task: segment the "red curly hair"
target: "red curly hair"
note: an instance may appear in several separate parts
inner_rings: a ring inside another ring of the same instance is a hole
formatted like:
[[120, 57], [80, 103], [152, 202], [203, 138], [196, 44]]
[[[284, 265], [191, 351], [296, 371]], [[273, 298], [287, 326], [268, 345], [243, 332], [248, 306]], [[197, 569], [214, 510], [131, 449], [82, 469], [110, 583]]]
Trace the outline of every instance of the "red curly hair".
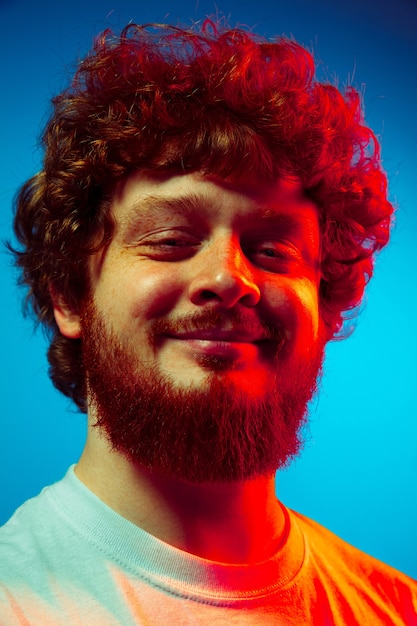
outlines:
[[50, 374], [55, 385], [85, 411], [86, 402], [80, 340], [63, 338], [56, 326], [50, 292], [52, 286], [70, 306], [78, 308], [88, 292], [87, 257], [109, 241], [113, 232], [108, 206], [117, 181], [137, 169], [194, 171], [266, 183], [288, 173], [300, 177], [303, 187], [319, 208], [322, 232], [320, 304], [329, 337], [340, 335], [346, 315], [360, 304], [366, 284], [373, 272], [374, 253], [387, 244], [393, 208], [387, 199], [385, 175], [381, 167], [378, 143], [372, 131], [364, 125], [359, 94], [349, 87], [343, 95], [334, 85], [319, 83], [314, 77], [315, 67], [311, 53], [290, 39], [268, 40], [239, 29], [226, 30], [206, 21], [200, 29], [184, 30], [170, 26], [129, 24], [118, 37], [108, 31], [98, 38], [91, 53], [81, 63], [69, 88], [53, 99], [53, 112], [44, 132], [44, 169], [22, 187], [16, 199], [15, 231], [21, 248], [14, 250], [22, 273], [22, 282], [29, 286], [29, 301], [39, 321], [51, 331]]

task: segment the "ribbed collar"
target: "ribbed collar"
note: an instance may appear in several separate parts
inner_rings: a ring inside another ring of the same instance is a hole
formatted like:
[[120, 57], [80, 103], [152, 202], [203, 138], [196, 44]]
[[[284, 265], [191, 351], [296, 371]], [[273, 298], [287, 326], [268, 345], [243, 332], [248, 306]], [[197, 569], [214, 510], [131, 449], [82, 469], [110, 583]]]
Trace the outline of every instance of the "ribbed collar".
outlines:
[[305, 548], [303, 535], [294, 515], [284, 507], [287, 526], [287, 538], [279, 550], [272, 558], [260, 563], [245, 565], [222, 564], [197, 557], [171, 546], [146, 532], [114, 511], [104, 503], [83, 484], [74, 473], [74, 466], [71, 466], [63, 480], [49, 488], [49, 495], [55, 502], [56, 511], [72, 529], [100, 551], [108, 559], [130, 574], [139, 577], [153, 585], [187, 597], [201, 600], [230, 602], [260, 598], [276, 592], [292, 580], [303, 565]]

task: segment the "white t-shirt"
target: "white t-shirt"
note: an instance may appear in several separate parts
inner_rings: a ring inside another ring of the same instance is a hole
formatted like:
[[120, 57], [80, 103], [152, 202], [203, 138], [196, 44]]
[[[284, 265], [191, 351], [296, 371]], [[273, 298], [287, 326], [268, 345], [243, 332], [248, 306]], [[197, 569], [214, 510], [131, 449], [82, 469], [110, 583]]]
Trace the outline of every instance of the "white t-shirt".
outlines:
[[228, 565], [201, 559], [164, 543], [114, 512], [80, 482], [71, 467], [63, 480], [43, 490], [39, 496], [25, 503], [0, 530], [0, 626], [34, 625], [97, 626], [136, 625], [151, 626], [222, 625], [226, 626], [301, 625], [305, 624], [362, 626], [417, 625], [417, 582], [353, 548], [316, 523], [291, 511], [287, 511], [288, 535], [284, 545], [272, 559], [253, 565]]

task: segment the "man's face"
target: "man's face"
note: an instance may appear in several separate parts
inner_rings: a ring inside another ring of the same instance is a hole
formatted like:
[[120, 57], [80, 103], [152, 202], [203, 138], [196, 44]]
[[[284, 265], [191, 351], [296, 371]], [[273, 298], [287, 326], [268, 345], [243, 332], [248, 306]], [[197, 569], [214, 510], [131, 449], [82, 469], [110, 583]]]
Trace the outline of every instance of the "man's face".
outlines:
[[228, 184], [196, 174], [156, 176], [135, 174], [117, 188], [111, 208], [115, 224], [114, 236], [108, 248], [93, 258], [91, 266], [91, 298], [82, 315], [82, 336], [92, 411], [114, 447], [139, 464], [192, 481], [241, 479], [272, 472], [298, 452], [298, 433], [321, 366], [324, 338], [318, 311], [320, 237], [317, 210], [294, 179], [254, 189], [240, 184]]

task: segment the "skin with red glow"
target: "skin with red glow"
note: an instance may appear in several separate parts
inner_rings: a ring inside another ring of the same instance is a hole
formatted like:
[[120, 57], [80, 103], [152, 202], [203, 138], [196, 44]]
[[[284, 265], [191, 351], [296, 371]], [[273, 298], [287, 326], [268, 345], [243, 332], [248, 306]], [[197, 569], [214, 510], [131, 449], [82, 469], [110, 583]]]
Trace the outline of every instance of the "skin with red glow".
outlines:
[[[92, 294], [96, 308], [118, 336], [129, 341], [141, 363], [164, 374], [176, 388], [205, 389], [214, 370], [227, 386], [249, 396], [264, 396], [278, 369], [296, 372], [299, 363], [308, 359], [322, 334], [318, 303], [320, 235], [316, 206], [303, 195], [301, 186], [296, 179], [282, 180], [273, 185], [255, 187], [229, 183], [197, 174], [159, 176], [141, 173], [130, 177], [116, 188], [111, 208], [115, 224], [114, 236], [108, 247], [92, 258], [90, 270]], [[79, 478], [111, 507], [149, 532], [173, 545], [203, 557], [226, 562], [246, 562], [263, 560], [275, 551], [283, 533], [283, 514], [276, 498], [273, 475], [227, 484], [193, 484], [155, 473], [133, 464], [122, 454], [112, 448], [101, 430], [93, 427], [99, 415], [90, 397], [88, 437], [85, 450], [75, 470]], [[208, 310], [221, 312], [227, 321], [219, 328], [188, 330], [179, 324], [178, 331], [173, 321]], [[58, 301], [55, 305], [55, 317], [61, 332], [68, 337], [82, 337], [79, 314]], [[283, 345], [277, 361], [269, 341], [263, 334], [261, 321], [283, 329]], [[228, 317], [230, 311], [239, 311], [249, 322], [243, 327], [235, 327]]]

